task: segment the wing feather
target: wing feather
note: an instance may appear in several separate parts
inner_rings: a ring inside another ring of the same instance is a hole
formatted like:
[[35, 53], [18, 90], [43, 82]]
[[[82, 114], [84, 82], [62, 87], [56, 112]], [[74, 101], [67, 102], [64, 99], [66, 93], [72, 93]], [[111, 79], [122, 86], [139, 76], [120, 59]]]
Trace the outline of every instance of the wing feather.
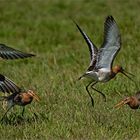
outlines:
[[1, 73], [0, 76], [0, 91], [4, 92], [5, 94], [5, 92], [10, 93], [10, 92], [15, 93], [21, 92], [20, 91], [21, 89], [12, 81], [5, 76], [4, 77]]
[[114, 59], [119, 51], [121, 47], [121, 37], [118, 26], [117, 25], [113, 17], [112, 16], [108, 16], [106, 19], [104, 26], [104, 41], [101, 47], [98, 52], [96, 67], [96, 69], [105, 68], [109, 70], [110, 71], [112, 67], [112, 62], [113, 64]]
[[4, 59], [14, 59], [25, 58], [35, 56], [34, 54], [26, 53], [19, 51], [7, 46], [4, 44], [0, 44], [0, 57]]
[[88, 46], [90, 53], [90, 57], [91, 59], [90, 64], [88, 70], [93, 70], [96, 63], [96, 58], [98, 50], [97, 48], [93, 43], [86, 33], [83, 31], [82, 30], [79, 25], [75, 22], [74, 22], [76, 25], [78, 29], [82, 35], [86, 42]]

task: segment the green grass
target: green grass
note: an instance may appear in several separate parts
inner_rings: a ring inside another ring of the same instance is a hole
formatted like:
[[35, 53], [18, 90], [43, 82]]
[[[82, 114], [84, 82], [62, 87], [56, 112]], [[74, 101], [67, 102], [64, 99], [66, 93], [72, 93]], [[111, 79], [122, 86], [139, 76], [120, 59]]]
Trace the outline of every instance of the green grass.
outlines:
[[[116, 1], [108, 0], [76, 0], [45, 0], [30, 0], [26, 1], [19, 0], [9, 1], [11, 0], [0, 1], [0, 42], [22, 51], [35, 53], [37, 56], [34, 58], [24, 60], [8, 61], [2, 60], [0, 66], [2, 75], [4, 74], [20, 86], [29, 89], [33, 89], [37, 92], [41, 99], [40, 103], [34, 102], [26, 107], [25, 117], [20, 119], [21, 107], [15, 107], [8, 115], [8, 120], [0, 124], [0, 139], [11, 140], [19, 140], [23, 139], [32, 140], [38, 139], [42, 140], [49, 139], [97, 139], [102, 140], [139, 139], [140, 135], [140, 110], [135, 111], [130, 109], [127, 105], [119, 110], [114, 109], [113, 106], [125, 96], [132, 95], [139, 90], [140, 70], [140, 48], [139, 44], [140, 40], [140, 18], [139, 1], [123, 0]], [[135, 79], [138, 83], [138, 88], [130, 81], [120, 74], [113, 80], [105, 84], [98, 84], [96, 87], [106, 94], [107, 98], [107, 102], [103, 102], [102, 97], [97, 93], [91, 90], [93, 96], [95, 100], [95, 107], [93, 108], [87, 93], [86, 94], [85, 86], [89, 81], [86, 79], [76, 82], [77, 78], [83, 74], [89, 63], [89, 55], [88, 48], [84, 40], [72, 21], [71, 18], [75, 20], [86, 33], [87, 33], [97, 46], [100, 46], [103, 39], [103, 26], [104, 20], [107, 15], [113, 15], [119, 26], [122, 37], [122, 48], [115, 61], [115, 64], [121, 64], [127, 71], [132, 72], [136, 75]], [[0, 109], [0, 114], [2, 117], [4, 110]]]

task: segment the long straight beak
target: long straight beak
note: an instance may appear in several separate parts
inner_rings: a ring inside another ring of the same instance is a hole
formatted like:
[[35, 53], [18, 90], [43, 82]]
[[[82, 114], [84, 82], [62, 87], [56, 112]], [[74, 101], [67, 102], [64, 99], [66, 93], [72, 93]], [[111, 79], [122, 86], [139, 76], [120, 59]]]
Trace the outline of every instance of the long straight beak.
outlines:
[[81, 80], [81, 78], [82, 78], [87, 74], [84, 74], [77, 79], [77, 80]]
[[135, 75], [131, 73], [124, 70], [123, 70], [125, 73], [130, 75], [134, 77], [135, 77]]
[[34, 93], [33, 97], [34, 97], [35, 100], [40, 101], [40, 99], [38, 95]]
[[126, 99], [128, 100], [125, 99], [120, 102], [114, 106], [114, 107], [118, 109], [122, 107], [124, 105], [130, 102], [130, 98]]
[[80, 79], [84, 76], [80, 76], [77, 80], [82, 80]]
[[126, 74], [128, 74], [134, 77], [135, 75], [132, 74], [124, 70], [120, 72], [123, 74], [132, 81], [134, 82], [134, 81], [131, 77]]
[[33, 96], [34, 99], [38, 101], [40, 101], [40, 99], [38, 95], [34, 93], [27, 93], [30, 94], [32, 96]]

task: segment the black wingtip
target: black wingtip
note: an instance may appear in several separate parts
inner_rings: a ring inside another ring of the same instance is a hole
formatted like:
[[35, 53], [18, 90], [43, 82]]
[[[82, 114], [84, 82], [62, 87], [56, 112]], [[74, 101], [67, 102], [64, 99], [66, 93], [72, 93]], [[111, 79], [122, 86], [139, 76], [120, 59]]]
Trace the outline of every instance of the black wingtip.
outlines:
[[33, 54], [28, 54], [32, 57], [35, 57], [37, 55]]
[[33, 54], [28, 53], [30, 54], [26, 53], [28, 54], [24, 53], [26, 54], [23, 56], [23, 58], [34, 57], [37, 55]]
[[106, 20], [113, 20], [114, 19], [112, 15], [108, 15], [106, 18]]
[[116, 22], [112, 15], [110, 15], [106, 17], [104, 24], [104, 31], [106, 35], [106, 31], [107, 33], [109, 28], [111, 28], [115, 23], [116, 25]]
[[75, 20], [73, 19], [72, 18], [73, 23], [77, 26], [77, 24]]
[[114, 22], [115, 21], [112, 15], [110, 15], [106, 17], [105, 23], [108, 22]]
[[0, 81], [4, 81], [5, 79], [5, 75], [4, 77], [1, 73], [0, 76]]
[[11, 59], [21, 59], [31, 57], [37, 56], [36, 55], [31, 53], [27, 53], [17, 50], [2, 43], [0, 43], [0, 57], [4, 59], [8, 59], [6, 60]]
[[71, 19], [75, 25], [76, 25], [79, 30], [81, 30], [79, 26], [74, 19]]
[[77, 24], [75, 20], [72, 19], [73, 22], [76, 26], [83, 36], [84, 36], [84, 34], [82, 30], [78, 24]]
[[75, 20], [71, 18], [72, 22], [76, 25], [79, 30], [81, 31], [80, 27], [79, 26]]
[[70, 17], [70, 18], [75, 25], [76, 23], [74, 19]]
[[35, 57], [35, 55], [31, 54], [21, 55], [17, 55], [17, 54], [13, 56], [7, 55], [8, 56], [4, 55], [0, 55], [0, 57], [6, 60], [11, 60], [22, 59], [26, 59], [31, 57]]
[[19, 53], [17, 53], [19, 59], [20, 58], [25, 58], [37, 56], [35, 54], [27, 53], [19, 51]]

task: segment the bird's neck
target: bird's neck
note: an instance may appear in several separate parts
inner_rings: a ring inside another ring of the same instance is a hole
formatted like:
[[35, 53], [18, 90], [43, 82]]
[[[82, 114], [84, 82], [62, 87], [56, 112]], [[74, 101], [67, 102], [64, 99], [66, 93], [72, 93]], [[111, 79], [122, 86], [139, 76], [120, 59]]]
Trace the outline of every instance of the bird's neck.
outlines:
[[110, 74], [111, 79], [115, 77], [117, 73], [112, 70]]

